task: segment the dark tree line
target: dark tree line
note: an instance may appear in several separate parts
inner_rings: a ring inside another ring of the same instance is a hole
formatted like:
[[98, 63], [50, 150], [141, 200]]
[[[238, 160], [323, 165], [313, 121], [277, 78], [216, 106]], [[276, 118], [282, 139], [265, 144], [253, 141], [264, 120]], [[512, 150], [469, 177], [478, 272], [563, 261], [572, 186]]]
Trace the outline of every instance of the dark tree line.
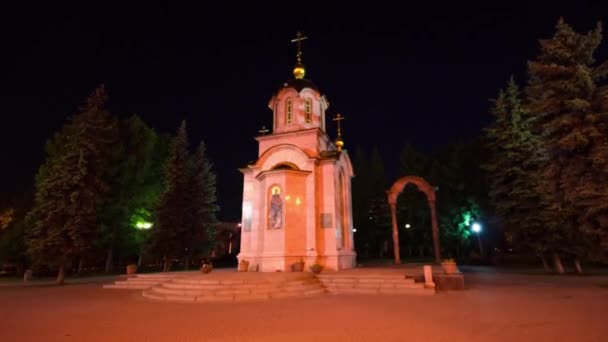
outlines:
[[[401, 151], [399, 176], [417, 176], [425, 179], [436, 188], [436, 204], [439, 222], [443, 256], [462, 257], [468, 256], [473, 252], [479, 253], [477, 244], [472, 244], [471, 225], [476, 221], [487, 221], [485, 214], [488, 205], [485, 182], [479, 164], [482, 153], [482, 147], [478, 141], [455, 143], [432, 153], [424, 153], [415, 149], [411, 144], [406, 143]], [[362, 149], [358, 148], [355, 152], [354, 165], [357, 175], [353, 180], [353, 206], [356, 246], [359, 257], [390, 257], [392, 253], [391, 220], [386, 191], [396, 179], [386, 180], [384, 174], [384, 161], [375, 147], [368, 156]], [[432, 236], [430, 210], [426, 196], [413, 185], [407, 185], [397, 200], [397, 214], [401, 254], [407, 258], [429, 258], [432, 254]]]
[[63, 283], [68, 267], [80, 272], [85, 265], [102, 265], [108, 273], [116, 264], [141, 263], [142, 257], [165, 260], [164, 270], [169, 270], [172, 260], [185, 257], [185, 266], [189, 266], [194, 257], [205, 258], [213, 245], [217, 211], [215, 175], [202, 141], [195, 152], [189, 153], [185, 122], [181, 125], [176, 137], [160, 136], [137, 116], [118, 119], [106, 109], [107, 95], [102, 85], [89, 96], [79, 110], [46, 144], [46, 159], [36, 175], [32, 204], [22, 200], [18, 205], [7, 206], [0, 214], [0, 248], [2, 260], [16, 263], [20, 268], [26, 266], [57, 271], [57, 283]]
[[[468, 254], [476, 248], [471, 229], [471, 222], [479, 220], [487, 228], [483, 236], [493, 235], [494, 244], [516, 252], [537, 255], [549, 271], [551, 260], [559, 274], [564, 272], [562, 257], [572, 261], [577, 271], [582, 272], [581, 260], [608, 262], [608, 83], [608, 62], [595, 60], [595, 54], [602, 40], [601, 24], [585, 34], [579, 33], [560, 19], [551, 38], [540, 40], [540, 54], [528, 63], [528, 75], [522, 90], [512, 78], [494, 101], [490, 112], [494, 119], [481, 138], [467, 143], [456, 143], [434, 153], [422, 153], [407, 143], [402, 150], [400, 176], [413, 175], [422, 177], [437, 188], [437, 207], [441, 232], [443, 254], [457, 257]], [[384, 192], [390, 185], [384, 177], [384, 165], [375, 148], [369, 155], [358, 149], [354, 157], [356, 177], [353, 181], [353, 210], [358, 254], [364, 256], [384, 256], [390, 247], [390, 218]], [[409, 256], [430, 255], [430, 219], [425, 196], [409, 185], [399, 197], [398, 206], [401, 251]]]
[[510, 241], [515, 248], [536, 253], [548, 268], [548, 257], [552, 259], [558, 273], [564, 273], [562, 257], [572, 258], [577, 272], [582, 272], [581, 260], [608, 261], [608, 86], [606, 82], [608, 62], [596, 62], [594, 55], [602, 39], [601, 24], [586, 34], [578, 33], [560, 18], [552, 38], [540, 40], [540, 54], [533, 60], [528, 62], [528, 75], [523, 92], [512, 79], [506, 89], [500, 91], [492, 111], [496, 121], [486, 130], [486, 138], [492, 156], [486, 167], [490, 176], [490, 195], [498, 216], [504, 225]]

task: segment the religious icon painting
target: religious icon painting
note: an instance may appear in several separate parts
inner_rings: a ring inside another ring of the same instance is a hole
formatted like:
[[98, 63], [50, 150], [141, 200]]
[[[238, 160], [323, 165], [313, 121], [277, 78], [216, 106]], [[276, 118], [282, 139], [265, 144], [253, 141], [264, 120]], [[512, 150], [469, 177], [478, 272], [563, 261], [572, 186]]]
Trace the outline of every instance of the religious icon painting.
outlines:
[[283, 208], [283, 202], [281, 196], [281, 188], [276, 185], [271, 187], [270, 196], [270, 201], [269, 199], [270, 205], [269, 216], [268, 223], [269, 221], [268, 229], [278, 229], [282, 228]]

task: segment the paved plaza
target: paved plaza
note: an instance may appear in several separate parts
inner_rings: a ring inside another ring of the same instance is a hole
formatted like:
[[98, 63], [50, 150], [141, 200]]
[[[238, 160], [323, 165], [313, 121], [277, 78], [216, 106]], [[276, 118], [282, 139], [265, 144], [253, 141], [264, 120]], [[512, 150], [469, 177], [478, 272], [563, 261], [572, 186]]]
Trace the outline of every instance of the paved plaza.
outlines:
[[608, 288], [601, 288], [599, 284], [608, 283], [607, 276], [554, 276], [517, 274], [478, 268], [466, 273], [467, 291], [443, 293], [431, 296], [385, 295], [333, 295], [236, 303], [170, 303], [148, 300], [138, 291], [103, 290], [100, 283], [77, 283], [64, 286], [0, 286], [0, 341], [295, 341], [566, 341], [606, 341], [608, 334]]

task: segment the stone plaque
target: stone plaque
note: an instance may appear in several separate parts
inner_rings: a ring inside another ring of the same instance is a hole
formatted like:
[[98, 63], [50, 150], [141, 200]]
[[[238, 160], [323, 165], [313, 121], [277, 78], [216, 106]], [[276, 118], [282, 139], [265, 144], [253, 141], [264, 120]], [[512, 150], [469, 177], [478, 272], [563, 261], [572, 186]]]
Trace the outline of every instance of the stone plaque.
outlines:
[[248, 232], [252, 231], [251, 230], [251, 218], [247, 218], [243, 220], [243, 231]]
[[332, 218], [332, 214], [330, 213], [321, 213], [321, 228], [332, 228], [333, 226]]

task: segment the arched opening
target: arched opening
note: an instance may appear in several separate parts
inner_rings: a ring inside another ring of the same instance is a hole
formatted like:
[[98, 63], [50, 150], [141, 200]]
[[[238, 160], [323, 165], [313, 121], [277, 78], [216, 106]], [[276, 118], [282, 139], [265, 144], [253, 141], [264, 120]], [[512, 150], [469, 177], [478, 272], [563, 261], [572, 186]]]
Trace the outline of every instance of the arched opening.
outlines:
[[295, 164], [288, 162], [282, 162], [275, 165], [270, 169], [273, 170], [299, 170], [297, 166]]
[[305, 123], [309, 124], [312, 123], [312, 103], [311, 99], [307, 98], [306, 97], [305, 104]]
[[286, 118], [285, 120], [286, 124], [291, 124], [293, 120], [293, 111], [292, 98], [287, 98], [286, 103], [286, 108], [285, 110]]
[[440, 263], [441, 261], [437, 219], [435, 203], [436, 199], [435, 193], [435, 189], [427, 182], [423, 178], [415, 176], [406, 176], [397, 180], [387, 192], [389, 205], [391, 210], [393, 234], [394, 256], [396, 265], [401, 263], [399, 247], [399, 243], [398, 228], [396, 210], [397, 199], [407, 184], [414, 184], [418, 189], [426, 195], [430, 209], [431, 217], [435, 262]]

